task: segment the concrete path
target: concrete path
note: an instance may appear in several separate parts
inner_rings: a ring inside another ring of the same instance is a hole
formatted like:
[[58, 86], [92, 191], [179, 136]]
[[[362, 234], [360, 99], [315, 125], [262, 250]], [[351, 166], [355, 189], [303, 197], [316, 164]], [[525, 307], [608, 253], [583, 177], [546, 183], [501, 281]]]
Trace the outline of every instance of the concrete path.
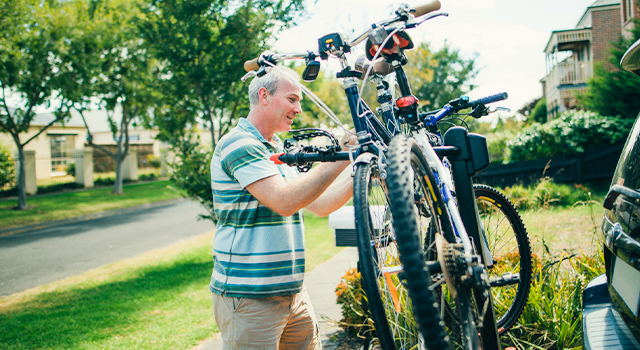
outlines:
[[216, 229], [211, 221], [197, 220], [197, 216], [206, 212], [200, 204], [186, 199], [150, 206], [135, 207], [77, 219], [35, 225], [9, 230], [0, 231], [0, 296], [8, 295], [84, 272], [97, 267], [131, 257], [155, 249], [170, 246], [182, 240], [201, 235]]
[[[336, 302], [335, 288], [340, 283], [340, 279], [348, 269], [357, 267], [358, 258], [357, 249], [353, 246], [345, 249], [330, 259], [321, 264], [309, 272], [305, 276], [305, 283], [319, 323], [319, 328], [323, 349], [335, 349], [339, 342], [330, 340], [333, 335], [337, 336], [342, 333], [342, 330], [328, 320], [341, 320], [341, 308]], [[218, 350], [222, 349], [222, 341], [218, 335], [216, 338], [192, 350]]]

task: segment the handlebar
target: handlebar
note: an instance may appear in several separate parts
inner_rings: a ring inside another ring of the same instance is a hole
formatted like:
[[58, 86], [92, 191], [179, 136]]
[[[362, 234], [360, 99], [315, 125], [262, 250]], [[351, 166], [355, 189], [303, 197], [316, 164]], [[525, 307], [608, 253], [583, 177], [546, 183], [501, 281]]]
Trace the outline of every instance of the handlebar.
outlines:
[[428, 13], [439, 10], [441, 8], [441, 4], [439, 0], [433, 0], [429, 2], [419, 6], [416, 6], [412, 11], [415, 18], [421, 17], [422, 16]]
[[285, 152], [286, 153], [278, 153], [271, 156], [270, 160], [277, 164], [286, 164], [290, 166], [303, 166], [309, 163], [316, 162], [332, 162], [349, 160], [349, 152], [330, 152], [332, 153], [316, 152], [312, 153], [296, 152], [289, 153]]
[[304, 52], [282, 53], [276, 54], [269, 51], [265, 51], [256, 58], [245, 62], [244, 67], [245, 71], [249, 72], [251, 71], [258, 70], [260, 66], [265, 65], [265, 62], [270, 62], [273, 64], [288, 59], [304, 59], [308, 58], [312, 59], [318, 56], [318, 52]]
[[445, 110], [447, 106], [453, 112], [458, 112], [458, 111], [471, 108], [474, 109], [479, 106], [483, 106], [490, 103], [496, 102], [507, 99], [509, 95], [505, 92], [500, 93], [484, 97], [473, 101], [467, 102], [461, 99], [462, 98], [451, 101], [449, 103], [445, 108]]
[[[289, 152], [273, 154], [269, 159], [276, 164], [286, 164], [290, 166], [304, 166], [310, 163], [317, 162], [327, 162], [346, 161], [350, 160], [349, 153], [345, 151], [341, 152], [327, 153], [319, 152], [307, 153], [299, 151], [300, 152], [295, 152], [287, 153]], [[460, 155], [461, 151], [460, 147], [456, 146], [438, 146], [433, 148], [436, 153], [440, 158], [445, 157], [454, 157]]]
[[[437, 10], [441, 9], [441, 4], [439, 0], [431, 0], [426, 3], [412, 8], [408, 5], [401, 6], [396, 12], [397, 16], [393, 18], [385, 20], [375, 24], [358, 36], [352, 41], [347, 43], [347, 47], [353, 47], [365, 40], [374, 28], [387, 26], [396, 22], [402, 21], [406, 22], [411, 21], [415, 27], [415, 21], [411, 20], [410, 13], [415, 19]], [[313, 59], [319, 55], [318, 53], [306, 52], [308, 53], [292, 53], [274, 54], [268, 51], [263, 53], [258, 57], [244, 63], [244, 69], [248, 72], [257, 70], [268, 61], [274, 64], [285, 59], [299, 59], [308, 58]]]
[[467, 108], [471, 107], [472, 108], [482, 104], [483, 105], [504, 100], [508, 98], [508, 94], [504, 92], [496, 94], [481, 98], [471, 102], [467, 103], [468, 107], [465, 108]]

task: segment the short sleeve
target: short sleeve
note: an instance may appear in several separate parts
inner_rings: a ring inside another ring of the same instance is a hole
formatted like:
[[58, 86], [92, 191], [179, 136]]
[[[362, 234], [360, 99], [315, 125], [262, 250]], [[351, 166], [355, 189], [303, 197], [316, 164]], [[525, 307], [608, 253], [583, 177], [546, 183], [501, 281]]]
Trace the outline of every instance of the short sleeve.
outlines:
[[266, 146], [251, 136], [236, 138], [232, 140], [220, 150], [220, 157], [222, 169], [229, 177], [238, 181], [243, 188], [261, 179], [280, 174], [276, 165], [270, 159], [270, 153]]

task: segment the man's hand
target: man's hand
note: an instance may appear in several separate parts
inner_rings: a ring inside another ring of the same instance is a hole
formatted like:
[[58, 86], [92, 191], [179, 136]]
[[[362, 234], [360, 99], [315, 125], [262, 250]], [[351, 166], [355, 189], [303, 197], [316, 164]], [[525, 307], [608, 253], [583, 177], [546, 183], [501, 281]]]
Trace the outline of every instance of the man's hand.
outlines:
[[358, 143], [355, 129], [351, 129], [353, 130], [350, 130], [342, 136], [340, 143], [341, 146], [343, 151], [348, 151], [349, 149], [348, 145], [357, 145]]

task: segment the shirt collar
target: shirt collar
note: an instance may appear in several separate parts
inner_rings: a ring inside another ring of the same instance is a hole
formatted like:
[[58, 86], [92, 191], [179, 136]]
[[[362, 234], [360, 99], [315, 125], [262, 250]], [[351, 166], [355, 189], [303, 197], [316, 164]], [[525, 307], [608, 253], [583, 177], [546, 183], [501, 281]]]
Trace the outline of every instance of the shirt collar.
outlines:
[[279, 148], [273, 145], [281, 146], [282, 142], [278, 136], [274, 133], [273, 139], [273, 143], [267, 141], [254, 125], [245, 118], [240, 118], [237, 125], [245, 131], [250, 133], [263, 143], [269, 146], [276, 148]]

